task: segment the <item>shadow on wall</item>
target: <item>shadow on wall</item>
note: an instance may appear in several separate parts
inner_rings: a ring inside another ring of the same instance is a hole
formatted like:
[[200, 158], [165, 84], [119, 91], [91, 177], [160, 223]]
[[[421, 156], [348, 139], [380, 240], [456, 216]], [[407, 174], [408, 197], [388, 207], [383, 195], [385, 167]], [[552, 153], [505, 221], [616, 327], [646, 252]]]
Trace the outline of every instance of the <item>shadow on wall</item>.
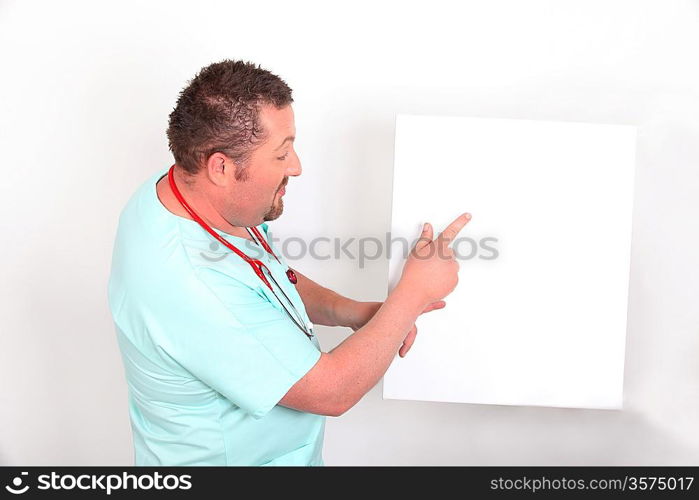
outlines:
[[[684, 442], [637, 410], [596, 410], [522, 406], [486, 405], [389, 400], [382, 400], [380, 384], [358, 405], [340, 419], [328, 419], [324, 457], [327, 465], [472, 465], [515, 466], [694, 465], [699, 462], [699, 449], [688, 442]], [[340, 432], [354, 437], [351, 442], [336, 439]], [[384, 432], [389, 427], [393, 433]]]

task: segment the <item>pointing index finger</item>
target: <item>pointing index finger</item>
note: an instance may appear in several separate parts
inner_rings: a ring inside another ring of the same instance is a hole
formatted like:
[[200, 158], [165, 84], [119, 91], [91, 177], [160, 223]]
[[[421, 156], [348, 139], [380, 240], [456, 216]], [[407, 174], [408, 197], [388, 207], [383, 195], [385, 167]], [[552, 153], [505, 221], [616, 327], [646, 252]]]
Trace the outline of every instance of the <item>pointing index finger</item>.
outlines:
[[470, 221], [471, 217], [470, 213], [464, 213], [455, 219], [444, 231], [439, 234], [438, 239], [441, 242], [446, 242], [447, 244], [454, 239], [457, 235], [469, 221]]

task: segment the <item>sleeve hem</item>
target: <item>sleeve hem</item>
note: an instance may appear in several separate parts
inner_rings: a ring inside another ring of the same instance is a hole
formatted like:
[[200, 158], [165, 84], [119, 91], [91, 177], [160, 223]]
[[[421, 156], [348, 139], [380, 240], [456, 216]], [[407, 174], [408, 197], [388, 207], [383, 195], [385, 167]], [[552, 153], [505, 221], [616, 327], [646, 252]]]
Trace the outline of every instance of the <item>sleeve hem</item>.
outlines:
[[295, 373], [290, 373], [290, 377], [283, 383], [280, 383], [276, 390], [272, 391], [268, 402], [260, 406], [254, 411], [249, 413], [253, 418], [258, 419], [263, 417], [276, 406], [279, 402], [290, 389], [294, 385], [313, 368], [321, 356], [321, 351], [314, 349], [299, 365]]

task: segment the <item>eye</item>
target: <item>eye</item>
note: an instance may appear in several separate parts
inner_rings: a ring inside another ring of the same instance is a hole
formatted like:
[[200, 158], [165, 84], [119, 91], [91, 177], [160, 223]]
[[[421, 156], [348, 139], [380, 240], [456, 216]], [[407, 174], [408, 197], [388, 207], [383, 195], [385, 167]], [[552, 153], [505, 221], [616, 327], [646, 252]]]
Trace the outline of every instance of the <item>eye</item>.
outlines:
[[288, 150], [283, 156], [279, 157], [276, 158], [279, 160], [284, 160], [286, 159], [288, 155]]

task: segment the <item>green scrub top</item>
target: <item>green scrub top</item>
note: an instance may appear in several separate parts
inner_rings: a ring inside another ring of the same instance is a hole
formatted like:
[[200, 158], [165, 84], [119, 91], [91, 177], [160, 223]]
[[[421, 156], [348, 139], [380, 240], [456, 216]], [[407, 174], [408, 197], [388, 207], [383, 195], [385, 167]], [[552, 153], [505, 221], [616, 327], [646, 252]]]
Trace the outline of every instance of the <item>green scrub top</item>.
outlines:
[[[272, 293], [244, 260], [222, 245], [194, 221], [169, 212], [157, 197], [156, 182], [167, 173], [167, 168], [154, 175], [134, 193], [120, 215], [108, 288], [109, 301], [128, 386], [128, 403], [137, 465], [321, 465], [325, 417], [277, 405], [286, 392], [315, 365], [322, 354], [316, 337], [310, 339], [296, 327]], [[287, 264], [271, 240], [266, 238], [280, 262], [249, 240], [216, 230], [220, 235], [251, 257], [262, 259], [306, 321], [311, 323], [295, 286], [286, 277]], [[267, 223], [257, 227], [263, 235], [267, 235]]]

